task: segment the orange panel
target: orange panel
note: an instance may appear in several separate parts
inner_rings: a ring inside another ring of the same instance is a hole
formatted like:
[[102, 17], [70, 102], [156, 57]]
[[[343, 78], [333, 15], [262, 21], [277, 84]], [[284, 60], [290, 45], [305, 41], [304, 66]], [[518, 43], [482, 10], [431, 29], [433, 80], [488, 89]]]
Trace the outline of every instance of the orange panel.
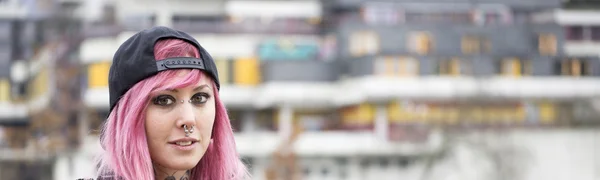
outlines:
[[235, 75], [234, 76], [235, 80], [235, 84], [242, 85], [256, 85], [260, 83], [260, 67], [259, 62], [257, 58], [240, 58], [236, 60], [235, 59], [234, 68]]

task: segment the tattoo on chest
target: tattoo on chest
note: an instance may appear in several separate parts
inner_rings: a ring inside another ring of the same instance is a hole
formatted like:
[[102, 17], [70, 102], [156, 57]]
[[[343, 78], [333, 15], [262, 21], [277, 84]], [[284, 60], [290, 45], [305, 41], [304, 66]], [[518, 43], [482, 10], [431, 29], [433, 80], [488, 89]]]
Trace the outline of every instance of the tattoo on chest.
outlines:
[[[186, 172], [182, 177], [181, 176], [179, 180], [189, 180], [189, 176], [190, 174], [189, 170], [187, 171]], [[176, 180], [176, 178], [172, 175], [170, 176], [168, 176], [164, 179], [167, 180]]]

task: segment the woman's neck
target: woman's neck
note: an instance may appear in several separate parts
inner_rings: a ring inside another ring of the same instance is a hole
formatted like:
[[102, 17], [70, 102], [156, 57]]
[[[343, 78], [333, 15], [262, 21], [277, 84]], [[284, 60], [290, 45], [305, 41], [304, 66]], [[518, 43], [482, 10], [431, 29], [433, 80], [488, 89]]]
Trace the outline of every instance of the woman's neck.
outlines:
[[159, 170], [155, 172], [156, 180], [188, 180], [190, 179], [190, 175], [189, 170], [185, 171], [178, 171], [164, 172]]

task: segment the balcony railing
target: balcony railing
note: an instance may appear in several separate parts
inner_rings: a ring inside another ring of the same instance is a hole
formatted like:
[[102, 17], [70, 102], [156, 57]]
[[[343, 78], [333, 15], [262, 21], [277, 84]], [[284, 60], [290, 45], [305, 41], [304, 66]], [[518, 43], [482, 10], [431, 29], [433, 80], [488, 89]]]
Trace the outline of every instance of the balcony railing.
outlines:
[[280, 21], [276, 21], [268, 23], [256, 22], [249, 23], [213, 22], [173, 22], [172, 26], [176, 29], [191, 33], [262, 33], [269, 34], [273, 33], [278, 34], [315, 34], [319, 32], [319, 28], [318, 25], [311, 24], [307, 22], [296, 21], [292, 22]]

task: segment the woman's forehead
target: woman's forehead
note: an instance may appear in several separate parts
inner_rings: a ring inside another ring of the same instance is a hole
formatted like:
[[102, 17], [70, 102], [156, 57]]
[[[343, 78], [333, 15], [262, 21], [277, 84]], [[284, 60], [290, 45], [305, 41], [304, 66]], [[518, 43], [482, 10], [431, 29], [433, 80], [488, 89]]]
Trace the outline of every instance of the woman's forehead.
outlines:
[[[179, 87], [175, 89], [194, 88], [202, 86], [205, 86], [210, 89], [212, 88], [212, 82], [210, 78], [206, 75], [203, 72], [199, 78], [198, 78], [196, 82], [183, 87]], [[183, 78], [187, 78], [192, 71], [188, 69], [180, 69], [182, 70], [177, 70], [176, 76], [173, 78], [168, 79], [166, 84], [175, 84], [177, 83], [186, 80]]]

